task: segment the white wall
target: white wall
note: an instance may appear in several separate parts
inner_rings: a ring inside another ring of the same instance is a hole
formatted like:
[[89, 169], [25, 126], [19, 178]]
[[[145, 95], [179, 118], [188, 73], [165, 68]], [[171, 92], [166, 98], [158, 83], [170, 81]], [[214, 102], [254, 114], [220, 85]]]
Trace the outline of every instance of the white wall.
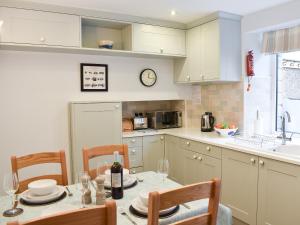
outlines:
[[[74, 55], [70, 54], [45, 53], [0, 51], [0, 100], [1, 104], [0, 117], [0, 183], [4, 173], [10, 171], [10, 156], [14, 154], [21, 155], [41, 151], [63, 149], [69, 150], [70, 145], [69, 140], [68, 105], [69, 101], [105, 101], [171, 99], [181, 99], [190, 98], [189, 87], [174, 85], [173, 80], [173, 61], [169, 59], [151, 59], [101, 56]], [[109, 92], [105, 93], [98, 92], [90, 93], [80, 93], [80, 63], [103, 63], [109, 65]], [[141, 70], [148, 67], [154, 69], [158, 75], [158, 81], [154, 87], [148, 88], [141, 85], [139, 79], [139, 74]]]
[[[262, 32], [275, 29], [279, 29], [285, 27], [292, 26], [296, 24], [300, 24], [300, 16], [299, 11], [300, 5], [300, 1], [292, 1], [287, 3], [267, 9], [245, 16], [242, 20], [242, 46], [243, 68], [243, 74], [245, 86], [244, 90], [244, 119], [245, 129], [250, 132], [253, 127], [253, 121], [255, 118], [255, 112], [258, 107], [262, 113], [264, 129], [265, 133], [271, 133], [275, 127], [275, 91], [276, 61], [276, 55], [265, 55], [261, 53], [262, 39]], [[254, 54], [255, 76], [252, 80], [252, 88], [251, 92], [246, 92], [247, 78], [246, 79], [245, 58], [248, 50], [254, 50]]]

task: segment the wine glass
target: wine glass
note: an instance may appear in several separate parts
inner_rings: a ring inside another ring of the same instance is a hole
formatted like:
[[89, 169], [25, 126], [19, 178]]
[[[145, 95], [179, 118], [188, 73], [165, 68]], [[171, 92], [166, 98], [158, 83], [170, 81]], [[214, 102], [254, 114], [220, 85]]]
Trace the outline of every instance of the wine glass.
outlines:
[[81, 193], [80, 200], [81, 204], [81, 208], [85, 208], [86, 207], [84, 197], [85, 194], [87, 189], [89, 188], [89, 184], [90, 178], [86, 171], [85, 173], [81, 171], [77, 173], [75, 180], [76, 185], [76, 189]]
[[18, 215], [22, 213], [23, 211], [24, 210], [20, 208], [16, 208], [16, 204], [15, 193], [18, 191], [19, 187], [19, 182], [18, 175], [15, 173], [8, 173], [4, 175], [3, 186], [4, 191], [11, 197], [12, 201], [12, 208], [7, 210], [2, 214], [9, 217], [10, 217]]
[[105, 171], [110, 168], [109, 167], [109, 166], [107, 161], [99, 161], [98, 163], [97, 161], [96, 170], [96, 174], [97, 176], [104, 175], [105, 175]]
[[169, 171], [169, 161], [166, 159], [160, 159], [158, 162], [157, 173], [162, 177], [163, 181], [164, 182], [168, 175]]

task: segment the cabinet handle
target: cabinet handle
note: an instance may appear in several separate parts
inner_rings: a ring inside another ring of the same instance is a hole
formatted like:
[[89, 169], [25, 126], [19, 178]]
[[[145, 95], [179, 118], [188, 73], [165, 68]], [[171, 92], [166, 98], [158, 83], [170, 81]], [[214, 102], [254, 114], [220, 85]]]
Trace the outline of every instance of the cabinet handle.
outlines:
[[190, 76], [186, 76], [187, 81], [190, 81]]
[[135, 151], [134, 149], [130, 152], [135, 153], [136, 153], [136, 149]]
[[201, 75], [201, 79], [204, 80], [204, 75]]
[[207, 151], [210, 151], [211, 149], [208, 145], [206, 148]]
[[160, 53], [163, 53], [164, 51], [164, 49], [162, 48], [160, 48]]
[[253, 158], [251, 158], [250, 161], [252, 164], [256, 164], [255, 163], [256, 160]]
[[186, 146], [187, 144], [189, 147], [190, 143], [191, 142], [186, 142]]
[[193, 155], [193, 159], [197, 159], [197, 156], [195, 155]]
[[131, 142], [135, 143], [137, 141], [134, 139], [132, 139]]
[[164, 137], [162, 136], [159, 138], [162, 140], [164, 140]]
[[262, 167], [264, 165], [264, 161], [262, 160], [260, 160], [259, 163]]
[[118, 109], [119, 107], [119, 105], [115, 105], [115, 108]]
[[132, 175], [133, 174], [136, 174], [136, 171], [135, 170], [131, 170]]
[[40, 40], [41, 42], [45, 42], [47, 40], [43, 37], [41, 37]]
[[199, 161], [202, 161], [202, 157], [200, 155], [198, 158]]

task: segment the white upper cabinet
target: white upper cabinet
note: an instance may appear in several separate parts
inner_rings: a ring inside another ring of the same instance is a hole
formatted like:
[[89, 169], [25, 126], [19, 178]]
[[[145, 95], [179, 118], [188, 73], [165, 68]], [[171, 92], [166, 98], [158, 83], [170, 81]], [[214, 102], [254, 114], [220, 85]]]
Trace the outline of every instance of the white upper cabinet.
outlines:
[[180, 55], [184, 56], [186, 54], [185, 49], [185, 30], [176, 29], [157, 26], [148, 25], [140, 24], [133, 24], [133, 51], [135, 52], [152, 53], [156, 53], [170, 55]]
[[212, 21], [190, 29], [187, 32], [187, 59], [176, 59], [174, 65], [175, 81], [179, 83], [193, 83], [221, 81], [239, 81], [241, 76], [241, 64], [240, 25], [240, 21], [225, 19], [217, 19]]
[[74, 47], [80, 47], [80, 18], [79, 16], [56, 13], [31, 10], [17, 9], [14, 8], [0, 7], [0, 18], [3, 22], [0, 37], [1, 42], [9, 43], [24, 44], [57, 46]]

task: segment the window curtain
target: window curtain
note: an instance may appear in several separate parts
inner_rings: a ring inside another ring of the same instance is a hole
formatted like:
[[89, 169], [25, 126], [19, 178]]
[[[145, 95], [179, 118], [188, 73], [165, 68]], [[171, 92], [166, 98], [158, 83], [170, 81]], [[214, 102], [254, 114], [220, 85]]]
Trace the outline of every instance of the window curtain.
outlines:
[[285, 53], [295, 51], [300, 51], [300, 25], [293, 27], [274, 31], [266, 32], [263, 35], [263, 41], [262, 52], [268, 54]]

